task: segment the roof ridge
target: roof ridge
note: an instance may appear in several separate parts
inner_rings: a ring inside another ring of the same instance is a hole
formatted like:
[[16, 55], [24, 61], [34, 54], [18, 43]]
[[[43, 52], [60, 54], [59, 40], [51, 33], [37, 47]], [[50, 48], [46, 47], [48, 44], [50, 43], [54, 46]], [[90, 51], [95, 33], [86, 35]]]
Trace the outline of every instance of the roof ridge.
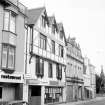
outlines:
[[43, 7], [34, 8], [30, 9], [28, 9], [28, 11], [33, 10], [41, 9], [45, 9], [44, 5]]

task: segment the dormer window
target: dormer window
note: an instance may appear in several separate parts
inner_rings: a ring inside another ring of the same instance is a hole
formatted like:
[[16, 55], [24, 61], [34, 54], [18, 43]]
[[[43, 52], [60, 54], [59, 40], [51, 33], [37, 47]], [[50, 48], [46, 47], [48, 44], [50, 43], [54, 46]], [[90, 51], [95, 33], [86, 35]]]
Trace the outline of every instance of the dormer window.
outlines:
[[52, 28], [52, 34], [55, 34], [56, 29], [53, 23]]
[[46, 28], [44, 27], [46, 27], [46, 23], [45, 16], [42, 16], [42, 27]]
[[63, 31], [60, 31], [60, 39], [63, 40]]

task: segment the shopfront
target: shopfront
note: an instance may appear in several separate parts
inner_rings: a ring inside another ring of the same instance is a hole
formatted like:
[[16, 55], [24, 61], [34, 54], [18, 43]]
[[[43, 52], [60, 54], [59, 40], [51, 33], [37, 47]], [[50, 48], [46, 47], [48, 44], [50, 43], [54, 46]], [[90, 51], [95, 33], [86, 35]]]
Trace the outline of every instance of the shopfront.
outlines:
[[54, 87], [46, 86], [45, 89], [45, 94], [44, 98], [45, 100], [45, 104], [49, 103], [62, 102], [63, 102], [63, 87]]
[[18, 100], [22, 100], [23, 96], [22, 94], [23, 90], [23, 76], [18, 74], [19, 75], [6, 74], [2, 73], [1, 75], [0, 73], [0, 101], [9, 101]]

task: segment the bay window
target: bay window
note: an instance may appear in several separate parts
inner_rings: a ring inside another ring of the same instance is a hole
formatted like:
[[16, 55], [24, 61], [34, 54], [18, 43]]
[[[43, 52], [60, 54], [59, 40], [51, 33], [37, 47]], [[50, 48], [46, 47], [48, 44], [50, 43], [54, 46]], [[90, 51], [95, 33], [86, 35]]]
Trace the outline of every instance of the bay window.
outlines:
[[7, 10], [5, 10], [4, 15], [4, 30], [9, 31], [15, 33], [16, 33], [16, 14], [14, 12]]
[[11, 46], [12, 45], [3, 44], [2, 47], [2, 69], [9, 70], [15, 70], [15, 47]]

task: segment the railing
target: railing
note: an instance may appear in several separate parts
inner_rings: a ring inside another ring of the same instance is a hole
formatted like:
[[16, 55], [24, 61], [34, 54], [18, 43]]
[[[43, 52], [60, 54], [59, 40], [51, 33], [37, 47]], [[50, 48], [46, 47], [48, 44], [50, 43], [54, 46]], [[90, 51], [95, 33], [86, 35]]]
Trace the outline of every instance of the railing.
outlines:
[[27, 9], [23, 4], [18, 1], [20, 0], [3, 0], [6, 2], [12, 3], [13, 4], [19, 8], [20, 12], [23, 12], [21, 13], [25, 14], [27, 13]]
[[20, 10], [20, 12], [24, 13], [22, 14], [27, 14], [27, 9], [22, 3], [18, 2], [18, 6]]
[[43, 57], [51, 60], [62, 64], [66, 65], [66, 60], [58, 55], [52, 53], [52, 52], [42, 49], [38, 46], [34, 45], [33, 48], [33, 53], [37, 55], [39, 55]]
[[9, 1], [15, 5], [17, 6], [18, 4], [18, 0], [7, 0]]

